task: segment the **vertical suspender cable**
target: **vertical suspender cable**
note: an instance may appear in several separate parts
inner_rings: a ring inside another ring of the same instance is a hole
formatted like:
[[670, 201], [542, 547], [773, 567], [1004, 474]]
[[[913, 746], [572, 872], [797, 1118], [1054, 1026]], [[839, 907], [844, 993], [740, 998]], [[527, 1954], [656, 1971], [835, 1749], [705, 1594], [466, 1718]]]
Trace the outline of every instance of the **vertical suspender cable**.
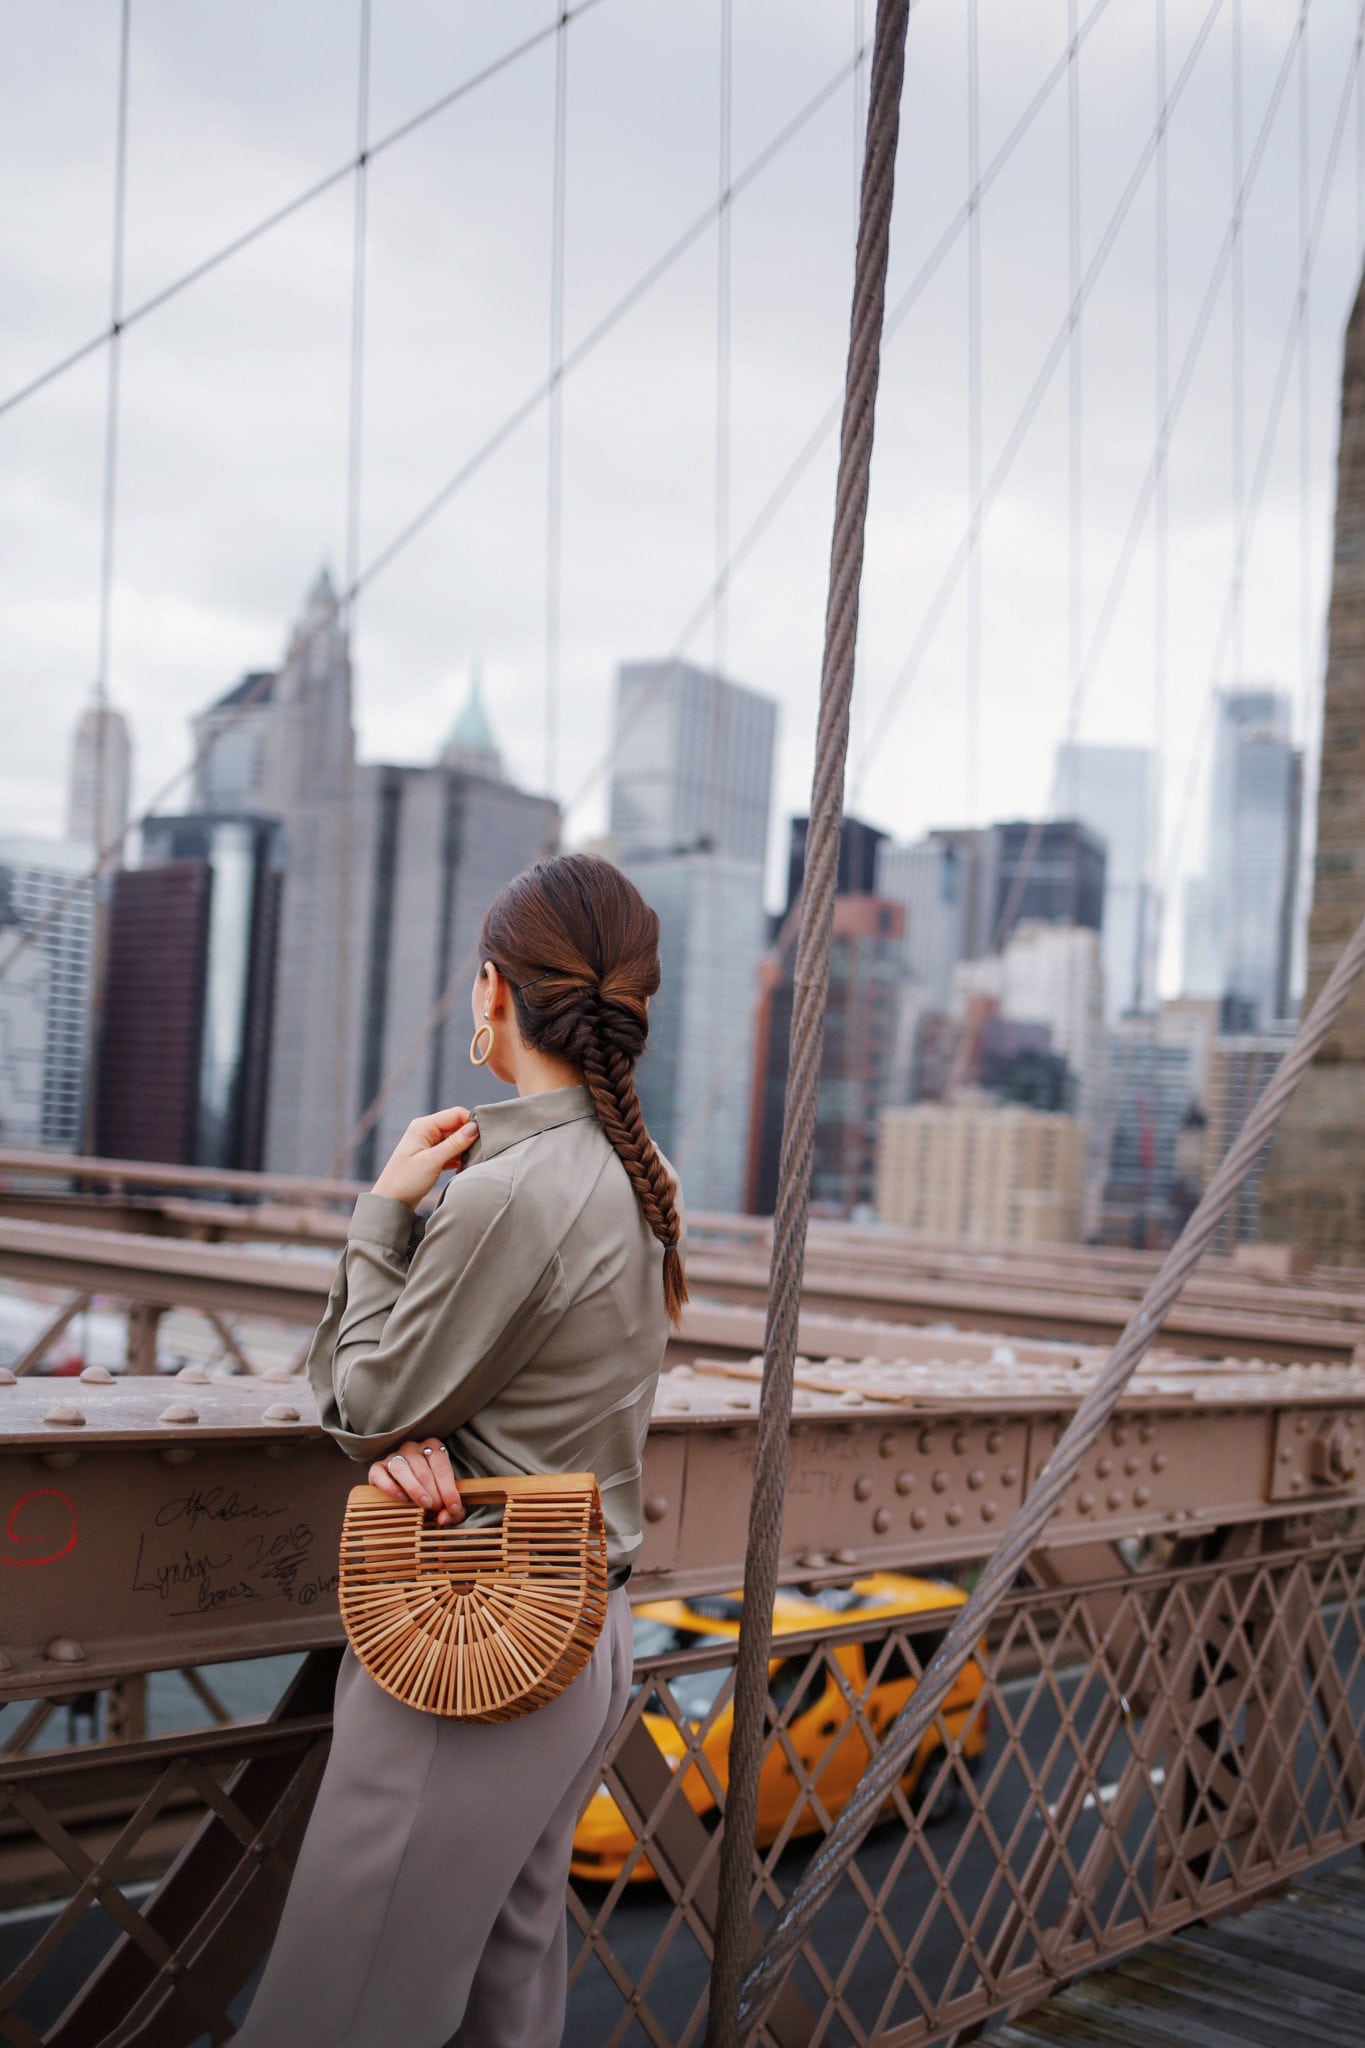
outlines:
[[105, 948], [104, 879], [107, 860], [123, 843], [122, 820], [105, 818], [107, 720], [117, 494], [125, 229], [131, 0], [121, 0], [117, 81], [113, 219], [111, 240], [110, 331], [106, 396], [94, 707], [96, 714], [92, 832], [96, 853], [91, 903], [93, 919], [89, 995], [87, 1004], [81, 1148], [88, 1154], [95, 1152], [95, 1066], [101, 1034]]
[[[812, 1926], [904, 1772], [968, 1659], [1106, 1425], [1124, 1389], [1211, 1241], [1243, 1181], [1270, 1139], [1291, 1096], [1365, 972], [1365, 923], [1361, 919], [1287, 1052], [1126, 1325], [1108, 1360], [1082, 1400], [966, 1602], [922, 1672], [909, 1703], [883, 1733], [879, 1750], [774, 1920], [741, 1988], [740, 2015], [743, 2026], [758, 2028]], [[1365, 47], [1365, 0], [1329, 146], [1305, 264], [1311, 268], [1332, 188], [1337, 156]], [[1248, 507], [1248, 518], [1258, 503], [1264, 476], [1259, 464]], [[1276, 408], [1273, 404], [1262, 457], [1268, 467]], [[1282, 361], [1292, 366], [1292, 345]]]
[[[1083, 314], [1078, 310], [1067, 339], [1068, 397], [1068, 688], [1074, 690], [1082, 657], [1083, 612], [1082, 491]], [[1080, 177], [1080, 92], [1077, 0], [1068, 0], [1067, 154], [1068, 230], [1068, 304], [1075, 304], [1079, 298], [1082, 274], [1081, 190]], [[1072, 752], [1074, 759], [1076, 740], [1073, 735]]]
[[[979, 509], [982, 495], [983, 431], [982, 408], [982, 315], [981, 292], [979, 0], [967, 0], [967, 58], [968, 250], [968, 420], [967, 424], [968, 502], [971, 507], [967, 569], [966, 759], [965, 800], [967, 824], [978, 823], [982, 646], [982, 557]], [[1072, 11], [1072, 60], [1074, 68], [1074, 0], [1070, 0]]]
[[1310, 718], [1316, 642], [1311, 612], [1312, 554], [1311, 492], [1312, 488], [1312, 374], [1311, 311], [1308, 288], [1307, 253], [1310, 229], [1310, 107], [1309, 36], [1306, 28], [1298, 51], [1298, 257], [1302, 301], [1299, 340], [1298, 420], [1300, 705], [1298, 738], [1306, 744]]
[[[713, 680], [709, 688], [710, 851], [703, 883], [706, 905], [707, 1027], [717, 1048], [733, 1013], [724, 984], [729, 951], [725, 941], [722, 861], [732, 851], [726, 795], [731, 783], [725, 676], [728, 665], [728, 577], [731, 500], [731, 245], [733, 0], [720, 0], [717, 202], [716, 342], [714, 479]], [[700, 1128], [701, 1157], [698, 1177], [704, 1189], [704, 1206], [720, 1206], [714, 1179], [720, 1118], [713, 1110], [705, 1115]], [[689, 903], [689, 918], [698, 907]]]
[[731, 467], [730, 463], [731, 275], [732, 33], [732, 0], [721, 0], [721, 23], [717, 240], [716, 413], [714, 499], [715, 582], [716, 599], [713, 621], [714, 666], [718, 675], [725, 672], [728, 659], [728, 577]]
[[785, 1489], [797, 1323], [809, 1198], [858, 611], [877, 393], [909, 0], [878, 0], [858, 242], [834, 520], [818, 722], [794, 986], [789, 1065], [771, 1259], [762, 1384], [737, 1662], [729, 1779], [721, 1846], [719, 1908], [705, 2048], [738, 2048], [748, 2030], [740, 2018], [740, 1990], [748, 1946], [758, 1786], [767, 1710], [767, 1671]]
[[[341, 610], [343, 657], [350, 667], [351, 730], [354, 734], [355, 625], [360, 566], [368, 179], [368, 148], [371, 34], [371, 0], [359, 0], [356, 120], [345, 518], [345, 566]], [[341, 761], [341, 833], [337, 896], [335, 1000], [337, 1011], [332, 1150], [337, 1173], [348, 1169], [352, 1153], [348, 1136], [353, 1119], [348, 1084], [352, 1073], [352, 1026], [358, 1013], [352, 990], [352, 913], [354, 888], [354, 742], [349, 736]]]
[[[866, 110], [865, 87], [865, 0], [853, 0], [853, 66], [851, 84], [852, 127], [850, 161], [851, 209], [850, 264], [856, 262]], [[850, 754], [857, 757], [863, 707], [859, 685], [860, 649], [854, 646], [854, 672], [850, 706]]]
[[[1234, 534], [1240, 534], [1245, 500], [1245, 360], [1244, 337], [1244, 238], [1239, 228], [1233, 247], [1231, 274], [1231, 339], [1232, 471]], [[1243, 173], [1243, 63], [1242, 0], [1233, 0], [1231, 19], [1232, 53], [1232, 101], [1231, 124], [1232, 154], [1232, 188], [1235, 216], [1240, 221], [1239, 198]], [[1236, 567], [1234, 585], [1234, 674], [1239, 681], [1245, 677], [1244, 575], [1240, 566]], [[1304, 252], [1302, 235], [1299, 252], [1301, 265]], [[1300, 44], [1301, 58], [1305, 44]]]
[[[1158, 940], [1164, 911], [1159, 898], [1165, 808], [1164, 793], [1166, 725], [1169, 659], [1169, 473], [1164, 462], [1157, 483], [1154, 506], [1153, 628], [1153, 739], [1155, 755], [1150, 834], [1159, 892], [1151, 907], [1152, 933], [1147, 944], [1143, 1001], [1156, 1006], [1160, 966]], [[1156, 47], [1155, 54], [1158, 139], [1155, 172], [1155, 269], [1156, 329], [1154, 338], [1156, 431], [1167, 414], [1169, 394], [1169, 200], [1167, 128], [1164, 116], [1167, 88], [1168, 40], [1166, 0], [1156, 0]]]
[[551, 796], [557, 786], [562, 636], [562, 494], [564, 271], [565, 252], [568, 13], [561, 5], [556, 32], [555, 51], [551, 231], [549, 374], [547, 401], [547, 521], [545, 655], [545, 791]]

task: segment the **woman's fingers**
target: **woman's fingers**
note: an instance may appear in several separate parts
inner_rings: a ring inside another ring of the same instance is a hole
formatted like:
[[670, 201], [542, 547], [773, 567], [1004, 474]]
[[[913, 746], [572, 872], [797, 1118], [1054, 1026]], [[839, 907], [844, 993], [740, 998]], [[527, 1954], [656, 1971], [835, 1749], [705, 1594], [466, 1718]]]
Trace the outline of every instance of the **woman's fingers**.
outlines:
[[428, 1476], [425, 1470], [428, 1461], [415, 1452], [415, 1446], [406, 1446], [401, 1449], [388, 1453], [382, 1462], [391, 1479], [401, 1491], [400, 1495], [423, 1507], [434, 1505]]
[[420, 1441], [416, 1451], [426, 1464], [437, 1493], [440, 1506], [438, 1521], [442, 1524], [463, 1519], [464, 1511], [455, 1477], [447, 1449], [440, 1438], [428, 1437]]
[[463, 1156], [472, 1146], [479, 1134], [477, 1123], [471, 1120], [434, 1146], [433, 1153], [440, 1161], [443, 1167], [453, 1163], [458, 1165]]
[[382, 1492], [394, 1499], [403, 1500], [408, 1497], [389, 1471], [383, 1460], [372, 1462], [367, 1475], [368, 1482]]
[[[463, 1519], [465, 1513], [447, 1451], [440, 1438], [431, 1437], [421, 1440], [408, 1440], [371, 1468], [372, 1483], [378, 1483], [396, 1498], [410, 1500], [425, 1509], [436, 1508], [438, 1525], [446, 1526]], [[374, 1480], [375, 1472], [383, 1474], [383, 1480]]]
[[470, 1110], [463, 1106], [451, 1106], [415, 1119], [409, 1127], [410, 1132], [417, 1134], [421, 1143], [428, 1146], [438, 1145], [447, 1137], [470, 1125], [472, 1120]]

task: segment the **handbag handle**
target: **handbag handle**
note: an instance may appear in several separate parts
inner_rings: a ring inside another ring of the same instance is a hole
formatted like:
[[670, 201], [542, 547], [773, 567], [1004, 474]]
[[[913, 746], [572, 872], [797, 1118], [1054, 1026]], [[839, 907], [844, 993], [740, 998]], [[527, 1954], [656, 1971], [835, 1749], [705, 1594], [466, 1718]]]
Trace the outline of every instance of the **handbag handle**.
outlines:
[[474, 1504], [513, 1499], [519, 1496], [542, 1496], [548, 1493], [566, 1493], [579, 1494], [589, 1490], [596, 1484], [595, 1476], [591, 1471], [552, 1475], [512, 1475], [462, 1479], [456, 1476], [456, 1484], [462, 1500]]

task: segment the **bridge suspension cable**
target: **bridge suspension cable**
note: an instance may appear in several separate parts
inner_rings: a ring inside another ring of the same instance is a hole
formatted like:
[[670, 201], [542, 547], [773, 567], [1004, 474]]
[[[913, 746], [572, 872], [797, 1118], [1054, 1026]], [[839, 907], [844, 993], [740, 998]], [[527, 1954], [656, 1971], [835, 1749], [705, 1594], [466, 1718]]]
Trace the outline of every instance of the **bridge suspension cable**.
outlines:
[[[1164, 473], [1173, 432], [1189, 391], [1257, 173], [1264, 156], [1312, 2], [1303, 0], [1217, 258], [1126, 530], [1072, 694], [1065, 729], [1066, 739], [1073, 739], [1122, 597], [1160, 474]], [[1257, 509], [1273, 447], [1287, 379], [1306, 314], [1312, 267], [1331, 195], [1360, 52], [1359, 29], [1331, 136], [1316, 209], [1308, 239], [1258, 465]], [[1018, 873], [1002, 908], [992, 947], [998, 951], [1013, 923], [1047, 818], [1055, 815], [1059, 789], [1055, 774], [1045, 817], [1033, 823], [1021, 853]], [[1235, 629], [1240, 588], [1255, 517], [1241, 523], [1209, 687], [1210, 693], [1226, 654], [1227, 635]]]
[[721, 1836], [718, 1914], [706, 2037], [707, 2048], [739, 2048], [741, 1987], [750, 1941], [750, 1892], [767, 1703], [768, 1671], [787, 1465], [799, 1302], [813, 1165], [815, 1120], [842, 816], [844, 778], [885, 303], [885, 293], [909, 10], [907, 0], [878, 0], [829, 580], [817, 737], [805, 855], [782, 1144], [772, 1242], [762, 1379], [734, 1689], [728, 1782]]
[[[946, 1696], [1105, 1426], [1133, 1373], [1222, 1221], [1222, 1215], [1272, 1134], [1291, 1096], [1365, 971], [1365, 925], [1361, 919], [1286, 1055], [1132, 1315], [1102, 1372], [1081, 1402], [1029, 1494], [917, 1682], [912, 1698], [892, 1723], [850, 1798], [773, 1922], [744, 1980], [734, 2021], [727, 2015], [724, 2048], [747, 2039], [761, 2024], [802, 1942], [912, 1758]], [[1362, 6], [1333, 141], [1339, 144], [1361, 60], [1365, 13]], [[775, 1586], [780, 1499], [774, 1527], [751, 1531], [751, 1552], [760, 1539], [770, 1547]], [[738, 1937], [741, 1954], [749, 1938], [747, 1881], [742, 1899], [728, 1901], [735, 1916], [742, 1913]], [[763, 1444], [767, 1409], [781, 1410], [781, 1390], [773, 1397], [766, 1370], [758, 1439]], [[752, 1816], [742, 1846], [746, 1879], [752, 1862]], [[1336, 155], [1329, 150], [1328, 189]], [[746, 1622], [749, 1614], [749, 1581], [746, 1573]], [[762, 1723], [754, 1731], [761, 1752]], [[731, 1791], [735, 1779], [732, 1742]]]
[[[539, 407], [550, 393], [548, 377], [509, 411], [479, 447], [459, 465], [442, 486], [363, 567], [339, 596], [340, 609], [347, 612], [360, 594], [370, 586], [460, 492]], [[146, 807], [98, 849], [96, 863], [56, 893], [44, 913], [21, 933], [0, 962], [0, 979], [110, 858], [129, 834], [155, 815], [197, 770], [213, 747], [255, 707], [270, 679], [263, 674], [208, 732], [186, 762], [159, 787]], [[694, 244], [716, 217], [718, 201], [713, 201], [635, 281], [561, 361], [560, 381], [579, 368]], [[796, 139], [854, 73], [858, 58], [847, 59], [749, 162], [729, 187], [729, 202], [751, 187]], [[296, 643], [301, 653], [326, 626], [318, 626]], [[701, 608], [704, 619], [714, 599], [710, 593]], [[578, 12], [598, 0], [582, 0]]]
[[[554, 22], [515, 44], [343, 162], [275, 208], [130, 309], [122, 311], [97, 333], [47, 365], [42, 371], [0, 399], [0, 417], [17, 408], [84, 361], [307, 208], [380, 156], [536, 50], [557, 32]], [[603, 0], [578, 0], [564, 9], [565, 19], [575, 19], [601, 4]]]

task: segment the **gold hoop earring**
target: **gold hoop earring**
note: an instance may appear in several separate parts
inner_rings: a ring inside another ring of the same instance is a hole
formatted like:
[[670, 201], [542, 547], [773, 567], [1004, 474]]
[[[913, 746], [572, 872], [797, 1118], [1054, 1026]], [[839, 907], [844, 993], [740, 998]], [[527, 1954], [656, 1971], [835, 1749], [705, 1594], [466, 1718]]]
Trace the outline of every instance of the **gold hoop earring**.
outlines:
[[[478, 1065], [485, 1064], [491, 1054], [495, 1039], [494, 1028], [490, 1022], [485, 1022], [478, 1029], [471, 1040], [469, 1055], [471, 1063]], [[487, 1033], [488, 1043], [482, 1052], [477, 1051], [478, 1041]]]

